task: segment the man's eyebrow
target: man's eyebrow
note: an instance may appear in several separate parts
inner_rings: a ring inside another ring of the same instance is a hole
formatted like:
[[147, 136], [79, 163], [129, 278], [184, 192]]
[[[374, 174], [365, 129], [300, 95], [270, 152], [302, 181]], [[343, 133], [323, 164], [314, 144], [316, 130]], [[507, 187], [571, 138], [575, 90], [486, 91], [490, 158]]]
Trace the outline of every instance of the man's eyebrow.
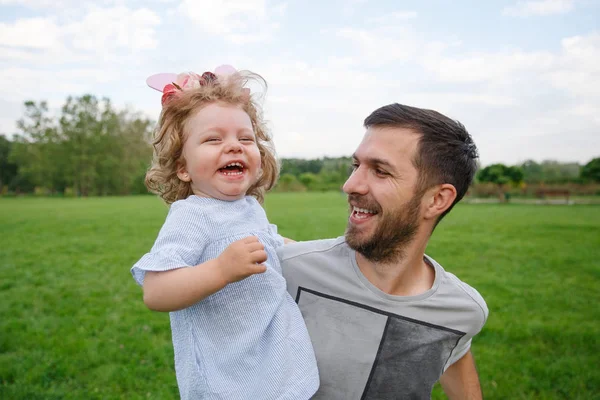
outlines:
[[389, 168], [393, 170], [396, 168], [389, 162], [383, 159], [375, 157], [368, 157], [364, 159], [360, 160], [356, 155], [357, 154], [353, 154], [352, 157], [353, 160], [358, 161], [369, 164], [369, 165], [382, 166]]

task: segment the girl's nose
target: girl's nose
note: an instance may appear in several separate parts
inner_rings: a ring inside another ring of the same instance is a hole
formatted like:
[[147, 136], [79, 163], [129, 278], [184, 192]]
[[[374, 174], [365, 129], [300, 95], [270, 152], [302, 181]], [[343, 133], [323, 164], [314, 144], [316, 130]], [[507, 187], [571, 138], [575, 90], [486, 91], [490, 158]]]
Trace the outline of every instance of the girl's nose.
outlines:
[[230, 153], [228, 152], [232, 152], [237, 153], [242, 152], [243, 147], [241, 143], [236, 139], [234, 140], [228, 140], [225, 145], [225, 152]]

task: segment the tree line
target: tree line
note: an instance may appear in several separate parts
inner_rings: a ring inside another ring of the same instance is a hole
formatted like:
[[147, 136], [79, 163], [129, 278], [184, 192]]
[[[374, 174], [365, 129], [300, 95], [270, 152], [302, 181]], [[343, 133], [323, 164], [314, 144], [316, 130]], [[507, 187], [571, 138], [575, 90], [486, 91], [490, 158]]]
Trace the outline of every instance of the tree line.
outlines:
[[[150, 141], [155, 122], [132, 110], [116, 110], [108, 99], [98, 99], [91, 94], [78, 97], [68, 97], [58, 115], [51, 115], [46, 102], [26, 101], [24, 114], [17, 122], [17, 131], [10, 139], [5, 135], [0, 134], [0, 194], [54, 194], [78, 196], [105, 195], [123, 195], [147, 193], [144, 183], [144, 177], [152, 156]], [[480, 169], [476, 177], [476, 182], [489, 182], [501, 186], [520, 183], [541, 184], [600, 182], [600, 158], [595, 158], [585, 165], [552, 161], [537, 162], [532, 160], [513, 166], [494, 164]], [[351, 157], [325, 157], [317, 159], [281, 159], [281, 176], [275, 190], [288, 191], [340, 190], [351, 171]]]
[[10, 139], [0, 134], [0, 187], [3, 193], [71, 194], [84, 196], [95, 195], [121, 195], [145, 192], [143, 180], [152, 152], [149, 140], [154, 122], [130, 110], [116, 110], [108, 99], [99, 100], [90, 94], [79, 97], [68, 97], [58, 116], [51, 117], [46, 102], [26, 101], [24, 115], [17, 123], [18, 132]]

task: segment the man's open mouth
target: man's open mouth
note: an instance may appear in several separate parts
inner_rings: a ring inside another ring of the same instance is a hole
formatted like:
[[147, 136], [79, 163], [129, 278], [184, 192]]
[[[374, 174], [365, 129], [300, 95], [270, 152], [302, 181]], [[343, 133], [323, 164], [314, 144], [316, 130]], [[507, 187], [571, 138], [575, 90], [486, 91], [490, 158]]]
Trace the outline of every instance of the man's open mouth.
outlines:
[[377, 211], [372, 210], [363, 208], [358, 208], [360, 207], [353, 206], [352, 209], [352, 217], [353, 217], [360, 220], [361, 219], [365, 219], [377, 214]]

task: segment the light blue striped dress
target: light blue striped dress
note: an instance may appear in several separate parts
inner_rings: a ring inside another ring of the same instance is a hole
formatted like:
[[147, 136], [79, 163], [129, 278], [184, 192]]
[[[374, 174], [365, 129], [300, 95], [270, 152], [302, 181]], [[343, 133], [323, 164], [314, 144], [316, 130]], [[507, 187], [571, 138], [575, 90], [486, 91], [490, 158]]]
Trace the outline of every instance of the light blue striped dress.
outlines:
[[228, 285], [220, 291], [185, 309], [170, 313], [177, 380], [181, 399], [309, 399], [320, 385], [312, 346], [303, 320], [297, 305], [287, 292], [276, 250], [283, 242], [274, 225], [269, 224], [264, 211], [255, 198], [247, 197], [231, 202], [192, 196], [172, 204], [165, 222], [152, 249], [132, 267], [131, 271], [138, 284], [143, 285], [145, 271], [164, 271], [187, 266], [194, 266], [217, 257], [230, 243], [251, 235], [257, 236], [264, 245], [268, 256], [267, 271]]

